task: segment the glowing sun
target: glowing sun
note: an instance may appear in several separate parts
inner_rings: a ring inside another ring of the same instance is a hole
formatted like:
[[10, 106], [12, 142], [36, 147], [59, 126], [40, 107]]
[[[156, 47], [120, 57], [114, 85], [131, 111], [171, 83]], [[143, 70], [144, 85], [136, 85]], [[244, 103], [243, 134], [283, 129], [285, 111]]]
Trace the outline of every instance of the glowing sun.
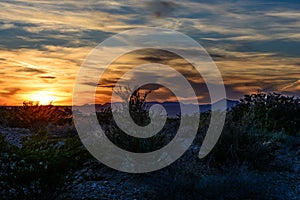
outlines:
[[52, 94], [54, 93], [46, 91], [45, 91], [42, 91], [34, 93], [29, 97], [30, 101], [39, 102], [39, 104], [43, 105], [47, 105], [53, 102], [58, 99]]

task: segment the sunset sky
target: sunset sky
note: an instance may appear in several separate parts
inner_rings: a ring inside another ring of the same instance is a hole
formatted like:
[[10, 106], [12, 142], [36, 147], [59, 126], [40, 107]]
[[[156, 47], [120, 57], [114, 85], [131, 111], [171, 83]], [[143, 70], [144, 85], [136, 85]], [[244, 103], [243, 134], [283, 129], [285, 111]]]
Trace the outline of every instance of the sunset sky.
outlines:
[[[78, 71], [82, 63], [91, 50], [107, 38], [122, 31], [140, 27], [156, 27], [172, 29], [186, 34], [201, 44], [211, 55], [223, 76], [228, 98], [239, 99], [246, 93], [251, 93], [260, 90], [268, 92], [273, 91], [300, 97], [300, 2], [296, 0], [282, 1], [259, 0], [201, 1], [151, 1], [147, 0], [108, 1], [88, 0], [84, 1], [74, 0], [59, 1], [55, 0], [0, 0], [0, 105], [21, 105], [24, 100], [40, 101], [43, 105], [53, 100], [54, 105], [71, 105], [73, 85]], [[154, 59], [159, 55], [163, 63], [178, 65], [181, 61], [166, 53], [157, 52], [135, 52], [125, 56], [111, 66], [112, 70], [130, 63], [137, 64], [158, 61]], [[107, 73], [105, 87], [119, 78], [123, 72], [119, 69], [118, 73]], [[198, 91], [199, 101], [203, 103], [209, 101], [204, 92]], [[110, 98], [105, 90], [98, 102], [105, 103]], [[195, 87], [203, 88], [204, 83], [200, 81]], [[184, 69], [190, 68], [186, 63]], [[162, 96], [167, 100], [174, 99]], [[87, 86], [95, 84], [87, 82]]]

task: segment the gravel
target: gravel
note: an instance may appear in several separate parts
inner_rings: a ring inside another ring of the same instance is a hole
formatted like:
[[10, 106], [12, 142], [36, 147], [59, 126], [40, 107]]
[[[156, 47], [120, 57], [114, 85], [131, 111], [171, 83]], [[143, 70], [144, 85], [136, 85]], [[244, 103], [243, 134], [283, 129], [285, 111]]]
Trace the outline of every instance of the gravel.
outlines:
[[2, 134], [6, 139], [9, 144], [16, 146], [19, 148], [22, 148], [22, 141], [24, 137], [27, 137], [31, 135], [31, 133], [29, 129], [21, 128], [6, 128], [0, 127], [0, 134]]

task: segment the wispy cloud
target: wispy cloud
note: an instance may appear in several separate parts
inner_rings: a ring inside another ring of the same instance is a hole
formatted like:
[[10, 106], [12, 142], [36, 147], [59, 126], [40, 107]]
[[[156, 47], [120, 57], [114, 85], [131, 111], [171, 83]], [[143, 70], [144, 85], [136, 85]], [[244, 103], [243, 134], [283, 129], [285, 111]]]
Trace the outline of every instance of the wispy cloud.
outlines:
[[295, 90], [299, 92], [300, 92], [300, 80], [298, 80], [294, 82], [283, 87], [281, 90], [285, 92], [288, 91], [295, 91]]
[[178, 8], [178, 6], [175, 2], [169, 1], [153, 0], [155, 1], [150, 1], [146, 2], [146, 4], [145, 9], [151, 12], [149, 13], [151, 14], [157, 18], [167, 17], [174, 11], [177, 6]]
[[0, 95], [3, 97], [9, 98], [14, 95], [19, 91], [22, 89], [18, 88], [12, 87], [8, 87], [6, 88], [2, 88], [4, 89], [0, 90]]
[[[174, 29], [187, 34], [204, 46], [213, 57], [221, 71], [224, 79], [229, 97], [238, 98], [244, 93], [254, 92], [258, 89], [269, 91], [274, 90], [299, 95], [299, 73], [300, 17], [299, 12], [300, 4], [293, 1], [281, 2], [241, 1], [194, 1], [186, 0], [182, 1], [160, 0], [99, 1], [95, 0], [83, 1], [72, 0], [66, 1], [58, 1], [13, 0], [0, 2], [0, 74], [0, 101], [4, 104], [19, 104], [34, 91], [52, 90], [57, 94], [59, 103], [67, 104], [71, 102], [72, 87], [78, 70], [83, 60], [96, 45], [115, 33], [133, 28], [144, 26], [150, 26]], [[157, 51], [158, 52], [143, 52], [130, 54], [123, 60], [118, 60], [111, 66], [113, 70], [108, 70], [109, 75], [103, 79], [103, 101], [107, 100], [112, 86], [124, 72], [135, 66], [151, 62], [156, 62], [169, 65], [177, 65], [177, 69], [188, 77], [195, 87], [199, 88], [198, 97], [207, 102], [206, 93], [201, 95], [200, 90], [205, 90], [203, 81], [195, 78], [190, 66], [186, 64], [180, 59], [169, 54]], [[95, 86], [95, 83], [86, 82], [87, 87]], [[169, 77], [157, 74], [158, 79]], [[159, 91], [166, 94], [166, 90], [160, 89]]]

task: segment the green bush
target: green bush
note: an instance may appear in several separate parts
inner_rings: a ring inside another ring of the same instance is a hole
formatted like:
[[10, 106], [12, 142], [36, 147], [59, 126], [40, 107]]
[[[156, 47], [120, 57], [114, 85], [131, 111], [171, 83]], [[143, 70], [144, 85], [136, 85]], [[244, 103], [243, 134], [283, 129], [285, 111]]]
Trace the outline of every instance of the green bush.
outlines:
[[[35, 134], [24, 141], [21, 149], [7, 144], [4, 137], [0, 134], [0, 196], [4, 199], [53, 199], [59, 196], [68, 186], [64, 183], [73, 182], [68, 180], [73, 173], [82, 170], [83, 164], [92, 158], [83, 146], [77, 135], [62, 137], [54, 134], [50, 136], [45, 127], [56, 133], [55, 125], [62, 125], [70, 123], [70, 114], [63, 109], [53, 106], [41, 106], [37, 104], [25, 103], [23, 107], [11, 111], [0, 110], [0, 121], [4, 122], [13, 127], [19, 127], [30, 128]], [[282, 144], [295, 148], [299, 147], [299, 140], [296, 144], [295, 139], [299, 135], [300, 117], [299, 100], [292, 97], [288, 97], [273, 93], [269, 94], [258, 93], [245, 96], [237, 106], [228, 111], [224, 129], [220, 139], [215, 147], [205, 161], [210, 165], [226, 168], [228, 163], [231, 169], [233, 164], [238, 167], [243, 166], [258, 169], [265, 168], [272, 161], [275, 150]], [[186, 174], [174, 177], [173, 182], [168, 182], [163, 192], [168, 191], [165, 196], [164, 192], [157, 195], [162, 198], [181, 198], [181, 192], [188, 191], [191, 198], [196, 197], [200, 193], [203, 198], [258, 198], [266, 192], [271, 193], [267, 188], [259, 188], [249, 189], [249, 183], [255, 186], [269, 182], [256, 174], [257, 178], [253, 179], [252, 174], [242, 172], [237, 174], [203, 176], [191, 178]], [[179, 119], [168, 119], [164, 128], [160, 133], [150, 138], [144, 139], [134, 138], [119, 130], [113, 119], [111, 109], [97, 114], [98, 119], [110, 140], [122, 148], [134, 152], [149, 152], [160, 148], [168, 143], [176, 133], [179, 125]], [[130, 103], [130, 114], [139, 125], [147, 125], [149, 117], [145, 102], [145, 96], [137, 92], [128, 99]], [[201, 113], [199, 133], [195, 141], [197, 145], [201, 144], [209, 124], [211, 112]], [[228, 193], [225, 192], [234, 185], [234, 192]], [[63, 134], [71, 129], [67, 125]]]
[[241, 122], [245, 129], [250, 129], [248, 128], [255, 127], [256, 129], [265, 130], [271, 132], [283, 131], [287, 134], [292, 135], [297, 135], [300, 131], [300, 102], [298, 98], [290, 97], [275, 93], [270, 93], [268, 94], [259, 92], [256, 94], [246, 95], [237, 106], [232, 109], [231, 113], [233, 121]]
[[53, 199], [63, 192], [65, 186], [64, 184], [67, 180], [70, 174], [80, 168], [84, 162], [91, 158], [86, 150], [85, 150], [77, 136], [63, 139], [59, 138], [48, 138], [45, 132], [41, 131], [36, 135], [24, 142], [22, 149], [10, 149], [6, 148], [1, 151], [0, 163], [1, 169], [1, 178], [0, 185], [2, 198], [23, 199]]
[[237, 106], [228, 111], [225, 126], [218, 144], [208, 158], [209, 163], [213, 163], [222, 165], [227, 162], [238, 164], [242, 164], [246, 163], [255, 168], [262, 168], [267, 167], [269, 162], [273, 159], [273, 153], [278, 147], [279, 142], [283, 142], [290, 135], [296, 136], [300, 131], [300, 111], [299, 100], [292, 97], [283, 96], [275, 93], [270, 94], [266, 94], [258, 92], [260, 93], [245, 96]]

